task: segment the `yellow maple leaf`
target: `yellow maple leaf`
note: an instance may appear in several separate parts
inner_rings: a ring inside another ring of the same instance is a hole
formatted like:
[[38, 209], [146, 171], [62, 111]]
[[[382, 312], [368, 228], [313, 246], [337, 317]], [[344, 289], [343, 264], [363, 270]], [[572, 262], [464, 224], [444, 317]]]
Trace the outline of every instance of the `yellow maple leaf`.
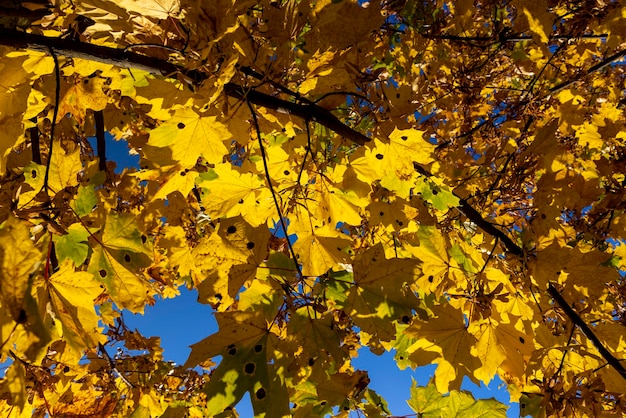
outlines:
[[267, 219], [275, 216], [276, 211], [273, 200], [262, 179], [252, 173], [241, 173], [233, 168], [230, 163], [217, 164], [210, 175], [201, 175], [198, 184], [203, 190], [201, 191], [203, 207], [211, 218], [216, 219], [241, 215], [250, 223], [255, 226], [265, 223]]
[[61, 121], [67, 113], [71, 113], [79, 125], [84, 125], [88, 110], [95, 111], [103, 110], [107, 106], [109, 99], [106, 93], [108, 89], [106, 83], [106, 78], [98, 77], [78, 79], [65, 93], [61, 100], [59, 106], [57, 124]]
[[150, 264], [149, 259], [150, 252], [142, 240], [142, 236], [136, 225], [136, 218], [129, 214], [116, 215], [112, 213], [108, 215], [103, 229], [94, 249], [89, 263], [88, 270], [94, 277], [104, 283], [111, 298], [120, 307], [136, 312], [142, 312], [149, 296], [149, 286], [143, 276], [142, 270]]
[[62, 331], [62, 337], [69, 347], [79, 353], [83, 350], [94, 348], [100, 343], [106, 343], [107, 337], [101, 333], [102, 329], [98, 325], [99, 319], [94, 308], [94, 301], [104, 290], [103, 285], [87, 272], [75, 272], [72, 260], [66, 259], [59, 269], [47, 280], [41, 278], [33, 285], [46, 291], [55, 321], [59, 321]]
[[67, 152], [62, 148], [60, 143], [56, 142], [53, 151], [49, 166], [48, 179], [48, 185], [52, 191], [59, 192], [65, 188], [78, 185], [78, 179], [77, 175], [82, 169], [82, 165], [80, 157], [80, 151], [77, 146], [73, 151]]
[[473, 321], [467, 330], [476, 337], [477, 341], [475, 345], [471, 347], [471, 354], [480, 360], [483, 365], [474, 371], [474, 376], [486, 384], [488, 384], [495, 375], [499, 366], [506, 360], [506, 353], [503, 347], [497, 339], [496, 334], [497, 322], [491, 318], [480, 321]]
[[579, 144], [584, 147], [599, 149], [603, 147], [605, 142], [602, 137], [598, 131], [598, 126], [594, 124], [588, 123], [584, 123], [583, 125], [577, 126], [572, 126], [575, 130], [577, 139]]
[[0, 295], [2, 303], [2, 309], [7, 310], [14, 321], [19, 322], [24, 322], [24, 300], [30, 285], [29, 280], [30, 275], [35, 272], [39, 265], [42, 253], [35, 246], [30, 238], [30, 233], [26, 224], [11, 215], [4, 223], [0, 229]]
[[177, 165], [175, 166], [165, 166], [158, 169], [148, 170], [143, 170], [132, 175], [141, 180], [149, 180], [158, 181], [160, 187], [157, 192], [151, 200], [162, 199], [166, 199], [169, 194], [178, 191], [184, 196], [187, 196], [195, 186], [195, 182], [200, 173], [194, 170], [184, 169]]
[[523, 2], [519, 2], [522, 7], [523, 15], [527, 21], [531, 32], [541, 43], [546, 44], [549, 42], [549, 36], [552, 31], [552, 27], [554, 23], [554, 17], [549, 13], [545, 3], [539, 0], [524, 0]]
[[205, 361], [223, 353], [224, 349], [232, 345], [244, 345], [257, 340], [267, 333], [267, 324], [265, 318], [258, 312], [250, 312], [231, 311], [227, 312], [215, 312], [214, 315], [219, 328], [218, 332], [196, 343], [191, 345], [191, 353], [183, 367], [193, 367]]
[[468, 332], [464, 314], [449, 304], [433, 306], [433, 312], [434, 316], [426, 322], [420, 321], [414, 321], [405, 331], [405, 335], [418, 339], [406, 349], [417, 364], [422, 364], [420, 356], [433, 358], [428, 352], [439, 354], [434, 361], [438, 366], [435, 372], [435, 383], [439, 392], [444, 393], [448, 392], [451, 387], [459, 390], [464, 374], [476, 381], [473, 377], [473, 372], [481, 366], [480, 360], [471, 354], [472, 348], [477, 342], [476, 338]]
[[414, 162], [423, 165], [429, 164], [434, 161], [433, 153], [436, 146], [423, 138], [426, 132], [413, 129], [401, 130], [396, 128], [389, 136], [389, 141], [387, 151], [382, 153], [386, 158], [386, 164], [390, 164], [395, 170], [398, 175], [404, 175], [409, 174], [415, 171], [413, 164]]
[[202, 116], [190, 109], [184, 108], [176, 111], [173, 117], [151, 131], [148, 145], [161, 148], [167, 147], [171, 152], [171, 158], [179, 163], [182, 169], [191, 168], [196, 165], [199, 157], [203, 157], [207, 161], [214, 164], [221, 163], [228, 150], [223, 141], [230, 141], [232, 136], [225, 125], [217, 120], [216, 116]]
[[267, 256], [267, 243], [271, 234], [265, 225], [253, 227], [240, 217], [234, 217], [220, 222], [219, 230], [203, 241], [191, 252], [196, 260], [192, 270], [192, 277], [199, 293], [199, 301], [206, 303], [211, 303], [216, 309], [225, 310], [234, 302], [237, 295], [247, 283], [255, 278], [257, 269], [263, 262]]
[[343, 250], [350, 247], [350, 240], [343, 234], [328, 224], [324, 226], [317, 227], [313, 226], [308, 223], [300, 224], [295, 222], [290, 224], [288, 229], [290, 234], [297, 234], [297, 239], [293, 246], [295, 252], [302, 267], [302, 273], [306, 276], [318, 276], [325, 273], [331, 268], [338, 266], [339, 263], [345, 263], [349, 259], [348, 253]]
[[395, 336], [395, 327], [390, 326], [391, 321], [402, 322], [408, 322], [419, 306], [419, 300], [414, 292], [413, 285], [416, 277], [420, 276], [420, 262], [412, 258], [400, 258], [386, 259], [384, 246], [380, 243], [355, 257], [353, 266], [355, 286], [351, 287], [348, 292], [348, 298], [345, 304], [354, 322], [361, 330], [382, 341], [391, 341]]

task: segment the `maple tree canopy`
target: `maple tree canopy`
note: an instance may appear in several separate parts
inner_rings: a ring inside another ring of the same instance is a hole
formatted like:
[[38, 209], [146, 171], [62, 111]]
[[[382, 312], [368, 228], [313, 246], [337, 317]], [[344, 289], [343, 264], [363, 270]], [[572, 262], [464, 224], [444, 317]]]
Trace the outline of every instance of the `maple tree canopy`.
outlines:
[[[378, 354], [391, 350], [400, 368], [437, 364], [431, 385], [411, 388], [410, 406], [421, 416], [504, 416], [506, 406], [494, 400], [477, 400], [459, 388], [464, 377], [486, 384], [498, 375], [526, 415], [591, 416], [626, 413], [626, 282], [626, 155], [625, 104], [626, 7], [618, 1], [500, 1], [210, 0], [35, 0], [3, 2], [0, 11], [0, 359], [9, 365], [0, 383], [0, 414], [4, 417], [237, 416], [233, 407], [248, 392], [256, 416], [346, 416], [353, 410], [368, 416], [389, 415], [387, 403], [369, 386], [369, 375], [351, 364], [361, 347]], [[175, 365], [164, 360], [159, 339], [128, 329], [121, 315], [178, 295], [180, 286], [198, 290], [199, 302], [212, 305], [220, 330], [193, 345], [185, 365]], [[115, 167], [114, 156], [107, 152], [107, 132], [139, 156], [139, 167]]]

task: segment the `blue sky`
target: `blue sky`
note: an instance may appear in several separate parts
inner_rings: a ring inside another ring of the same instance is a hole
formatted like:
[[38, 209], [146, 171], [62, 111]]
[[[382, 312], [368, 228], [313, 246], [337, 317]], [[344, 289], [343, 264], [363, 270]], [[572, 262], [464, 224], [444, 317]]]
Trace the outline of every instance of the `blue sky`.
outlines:
[[[217, 325], [210, 306], [197, 303], [197, 293], [180, 287], [181, 295], [175, 299], [158, 300], [154, 306], [147, 306], [144, 315], [124, 313], [124, 320], [131, 329], [135, 328], [146, 337], [160, 336], [165, 358], [183, 365], [192, 349], [188, 347], [217, 331]], [[426, 385], [435, 370], [435, 366], [427, 366], [414, 371], [409, 369], [399, 370], [390, 352], [379, 357], [365, 349], [361, 349], [358, 356], [354, 361], [355, 368], [368, 371], [371, 381], [369, 387], [376, 391], [385, 398], [393, 415], [411, 415], [415, 413], [406, 403], [410, 396], [410, 388], [414, 378], [419, 385]], [[478, 387], [465, 378], [462, 389], [471, 391], [475, 398], [495, 398], [510, 406], [507, 415], [511, 417], [519, 417], [519, 403], [509, 403], [509, 395], [502, 381], [496, 378], [486, 387]], [[126, 141], [115, 141], [107, 134], [107, 155], [117, 162], [119, 171], [125, 167], [138, 167], [138, 156], [128, 154]], [[245, 397], [236, 408], [243, 418], [253, 416], [249, 400]]]

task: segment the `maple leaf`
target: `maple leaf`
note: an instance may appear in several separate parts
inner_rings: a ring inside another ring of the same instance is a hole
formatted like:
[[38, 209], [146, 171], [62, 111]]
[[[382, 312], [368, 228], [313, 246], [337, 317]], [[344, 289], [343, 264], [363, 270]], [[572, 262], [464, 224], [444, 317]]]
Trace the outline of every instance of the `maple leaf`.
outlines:
[[208, 303], [221, 310], [227, 309], [235, 300], [236, 295], [240, 292], [242, 287], [247, 285], [255, 278], [257, 269], [263, 262], [267, 255], [267, 244], [270, 234], [266, 227], [252, 227], [241, 218], [231, 218], [221, 223], [218, 231], [205, 240], [193, 250], [192, 254], [196, 260], [192, 275], [199, 293], [199, 300]]
[[413, 259], [397, 259], [387, 260], [381, 243], [356, 256], [353, 267], [355, 287], [350, 288], [345, 304], [356, 325], [369, 334], [380, 340], [389, 341], [395, 337], [395, 329], [389, 326], [389, 321], [409, 322], [413, 316], [413, 312], [419, 308], [419, 302], [412, 288], [415, 277], [420, 273], [419, 262]]
[[418, 339], [406, 350], [411, 354], [411, 358], [415, 363], [422, 354], [426, 359], [429, 351], [439, 354], [435, 361], [438, 365], [435, 375], [435, 383], [439, 392], [447, 393], [451, 384], [453, 388], [459, 388], [463, 375], [467, 375], [471, 378], [476, 370], [481, 366], [480, 361], [471, 352], [472, 347], [476, 345], [477, 339], [469, 332], [462, 313], [449, 305], [436, 305], [433, 310], [435, 320], [431, 320], [427, 322], [417, 321], [413, 322], [405, 331], [408, 336]]
[[182, 109], [176, 111], [173, 117], [164, 122], [150, 133], [149, 145], [161, 148], [167, 147], [171, 152], [171, 158], [180, 164], [181, 169], [187, 169], [195, 166], [198, 158], [202, 157], [210, 163], [220, 163], [228, 151], [223, 142], [231, 140], [231, 136], [225, 125], [218, 121], [215, 116], [203, 116], [190, 109]]
[[136, 312], [144, 311], [148, 289], [148, 284], [141, 274], [141, 269], [147, 266], [147, 259], [148, 251], [142, 240], [141, 234], [137, 228], [135, 218], [128, 215], [117, 215], [109, 214], [93, 251], [88, 268], [89, 273], [105, 284], [108, 292], [113, 301], [121, 307]]
[[418, 387], [414, 379], [411, 389], [411, 399], [407, 402], [411, 408], [421, 416], [426, 417], [505, 417], [507, 408], [506, 406], [492, 398], [488, 400], [475, 400], [471, 394], [465, 391], [452, 391], [447, 395], [443, 395], [437, 391], [435, 385], [431, 384], [425, 387]]
[[60, 269], [47, 280], [40, 279], [33, 284], [34, 288], [46, 293], [39, 298], [39, 303], [43, 306], [50, 304], [51, 316], [59, 322], [62, 330], [61, 337], [74, 350], [80, 353], [84, 350], [94, 348], [100, 343], [106, 342], [106, 337], [101, 333], [102, 329], [98, 325], [99, 319], [94, 308], [94, 302], [103, 290], [102, 284], [87, 272], [76, 272], [70, 261], [66, 260], [60, 267]]
[[10, 217], [4, 224], [0, 230], [0, 268], [2, 272], [0, 276], [0, 294], [3, 308], [7, 310], [14, 321], [21, 322], [25, 321], [23, 309], [25, 298], [31, 285], [31, 275], [35, 273], [40, 264], [41, 253], [30, 239], [30, 233], [28, 227], [16, 218]]
[[302, 273], [306, 276], [317, 276], [323, 274], [332, 268], [337, 266], [341, 263], [348, 261], [348, 254], [343, 250], [349, 246], [350, 241], [342, 234], [334, 228], [329, 225], [318, 227], [308, 225], [296, 224], [292, 228], [290, 223], [289, 233], [295, 233], [298, 238], [293, 247], [299, 262], [302, 266]]
[[251, 173], [241, 173], [233, 168], [230, 163], [218, 164], [209, 174], [200, 175], [198, 185], [204, 189], [202, 193], [203, 205], [208, 215], [215, 219], [225, 216], [230, 218], [241, 214], [246, 221], [256, 226], [266, 222], [269, 217], [273, 216], [275, 209], [271, 198], [262, 179]]

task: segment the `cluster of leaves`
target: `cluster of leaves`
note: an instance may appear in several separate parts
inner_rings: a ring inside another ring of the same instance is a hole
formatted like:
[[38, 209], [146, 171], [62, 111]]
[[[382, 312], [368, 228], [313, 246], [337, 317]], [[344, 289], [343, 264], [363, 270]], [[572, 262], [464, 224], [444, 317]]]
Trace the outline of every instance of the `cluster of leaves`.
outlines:
[[[618, 359], [625, 355], [626, 285], [618, 272], [626, 268], [626, 135], [624, 129], [625, 8], [618, 1], [427, 1], [401, 0], [363, 4], [356, 1], [238, 0], [58, 1], [13, 3], [0, 24], [0, 222], [0, 339], [2, 360], [12, 360], [0, 384], [0, 406], [3, 416], [173, 416], [236, 415], [233, 406], [248, 392], [258, 416], [346, 415], [354, 409], [373, 416], [389, 414], [385, 401], [368, 387], [368, 374], [351, 366], [359, 348], [394, 352], [400, 368], [438, 364], [431, 386], [412, 389], [411, 407], [423, 415], [503, 414], [504, 406], [457, 392], [464, 376], [487, 383], [498, 374], [525, 412], [590, 415], [625, 412], [625, 369]], [[143, 312], [145, 306], [178, 295], [180, 286], [197, 289], [200, 302], [213, 306], [220, 330], [196, 344], [184, 367], [164, 361], [158, 338], [146, 338], [124, 326], [122, 311]], [[140, 156], [140, 167], [116, 171], [106, 155], [105, 130]], [[123, 348], [112, 357], [108, 354], [113, 344]]]

